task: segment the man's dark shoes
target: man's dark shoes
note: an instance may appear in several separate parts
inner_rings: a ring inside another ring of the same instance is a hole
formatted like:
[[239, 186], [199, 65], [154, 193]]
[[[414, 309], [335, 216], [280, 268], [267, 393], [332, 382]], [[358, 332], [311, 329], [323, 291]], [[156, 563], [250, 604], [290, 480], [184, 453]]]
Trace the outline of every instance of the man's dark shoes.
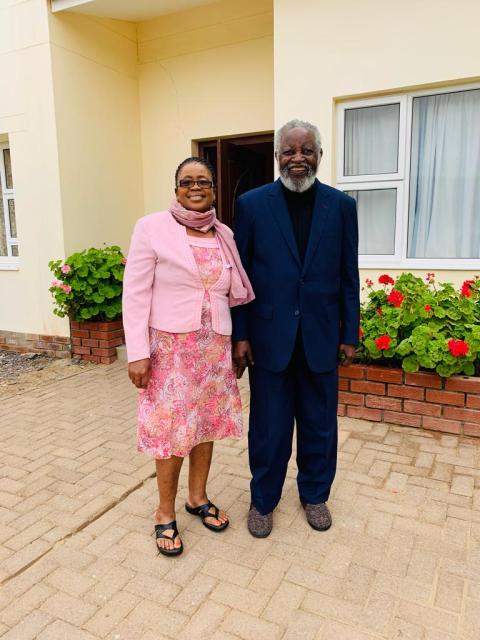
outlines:
[[312, 528], [319, 531], [324, 531], [329, 529], [332, 524], [332, 518], [329, 509], [325, 503], [314, 504], [302, 503], [302, 505], [305, 511], [307, 521]]
[[254, 505], [251, 503], [248, 515], [248, 529], [252, 536], [259, 538], [265, 538], [271, 533], [273, 524], [273, 516], [272, 512], [264, 515], [260, 514]]

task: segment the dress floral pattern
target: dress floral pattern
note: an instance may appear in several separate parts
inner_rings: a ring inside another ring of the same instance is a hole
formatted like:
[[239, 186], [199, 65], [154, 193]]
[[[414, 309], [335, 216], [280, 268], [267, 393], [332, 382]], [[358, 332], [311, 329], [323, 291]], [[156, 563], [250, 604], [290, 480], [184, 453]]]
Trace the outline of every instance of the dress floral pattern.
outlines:
[[137, 442], [138, 450], [160, 459], [176, 456], [185, 457], [199, 443], [231, 437], [239, 439], [242, 435], [241, 401], [231, 359], [231, 338], [214, 332], [212, 328], [209, 289], [221, 277], [223, 266], [222, 256], [216, 239], [189, 237], [190, 247], [193, 253], [205, 291], [202, 308], [201, 329], [187, 333], [169, 333], [150, 327], [150, 343], [152, 374], [147, 390], [139, 393]]

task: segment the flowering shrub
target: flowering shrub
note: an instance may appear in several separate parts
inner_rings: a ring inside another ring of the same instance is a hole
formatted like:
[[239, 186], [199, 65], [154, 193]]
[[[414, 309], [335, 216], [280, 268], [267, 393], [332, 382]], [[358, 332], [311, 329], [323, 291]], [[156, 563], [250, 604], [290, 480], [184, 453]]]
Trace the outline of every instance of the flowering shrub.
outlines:
[[454, 374], [474, 375], [480, 368], [480, 281], [477, 276], [472, 280], [466, 280], [458, 291], [449, 283], [436, 283], [434, 273], [428, 273], [424, 280], [409, 273], [404, 273], [395, 280], [386, 273], [379, 277], [381, 288], [375, 289], [372, 281], [368, 279], [364, 283], [368, 293], [368, 300], [362, 304], [361, 315], [359, 358], [363, 361], [380, 360], [398, 365], [408, 372], [414, 372], [420, 369], [436, 371], [441, 377], [448, 377]]
[[72, 255], [64, 262], [60, 260], [50, 261], [48, 265], [55, 277], [49, 289], [52, 294], [55, 303], [54, 314], [61, 317], [68, 315], [72, 320], [80, 321], [93, 320], [105, 321], [114, 320], [121, 316], [121, 301], [125, 259], [119, 247], [112, 246], [101, 249], [92, 248]]

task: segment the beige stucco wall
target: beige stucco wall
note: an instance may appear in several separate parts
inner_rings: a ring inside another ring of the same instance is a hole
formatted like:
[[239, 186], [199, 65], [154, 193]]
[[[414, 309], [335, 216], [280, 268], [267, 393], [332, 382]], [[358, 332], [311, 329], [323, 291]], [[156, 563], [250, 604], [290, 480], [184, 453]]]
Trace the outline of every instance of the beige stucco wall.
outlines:
[[[274, 0], [275, 68], [275, 121], [277, 126], [294, 117], [310, 120], [320, 127], [323, 139], [324, 156], [319, 175], [320, 180], [335, 185], [335, 101], [348, 97], [436, 85], [457, 83], [479, 79], [480, 40], [477, 33], [480, 20], [480, 3], [476, 0], [459, 0], [453, 3], [445, 0], [405, 0], [400, 3], [395, 0], [322, 0]], [[460, 283], [470, 272], [451, 271], [439, 273], [442, 279]], [[362, 270], [362, 277], [377, 275], [381, 270]]]
[[116, 244], [127, 250], [133, 221], [143, 214], [142, 162], [140, 140], [140, 123], [137, 76], [137, 53], [136, 24], [64, 12], [50, 15], [50, 30], [63, 216], [65, 241], [65, 255], [89, 247]]
[[16, 213], [19, 242], [20, 266], [18, 271], [0, 271], [0, 329], [23, 332], [65, 334], [65, 323], [53, 316], [48, 288], [51, 277], [47, 263], [53, 256], [63, 256], [63, 227], [61, 211], [53, 89], [48, 30], [47, 3], [43, 0], [10, 1], [0, 4], [0, 134], [8, 135], [11, 148], [14, 186], [16, 193]]
[[144, 180], [145, 208], [149, 211], [165, 208], [173, 195], [174, 174], [177, 164], [192, 153], [192, 140], [228, 135], [267, 131], [273, 129], [273, 20], [271, 0], [224, 1], [165, 16], [139, 24], [138, 33], [139, 56], [139, 78]]

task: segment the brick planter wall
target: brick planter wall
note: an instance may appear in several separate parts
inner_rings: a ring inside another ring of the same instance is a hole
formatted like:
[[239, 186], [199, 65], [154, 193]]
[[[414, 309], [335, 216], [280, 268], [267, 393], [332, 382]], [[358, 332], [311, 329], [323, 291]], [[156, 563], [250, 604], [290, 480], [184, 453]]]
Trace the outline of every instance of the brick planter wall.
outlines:
[[20, 353], [38, 353], [59, 358], [66, 358], [70, 357], [70, 337], [35, 334], [30, 334], [0, 330], [0, 350], [13, 351]]
[[480, 378], [461, 376], [456, 376], [446, 379], [434, 373], [421, 372], [410, 374], [400, 369], [393, 369], [355, 364], [349, 367], [340, 367], [338, 415], [364, 419], [377, 422], [385, 422], [412, 427], [417, 427], [449, 433], [480, 437]]
[[72, 356], [97, 363], [109, 364], [113, 362], [117, 359], [117, 352], [116, 347], [124, 344], [124, 334], [122, 322], [121, 320], [109, 322], [70, 322], [71, 328]]

